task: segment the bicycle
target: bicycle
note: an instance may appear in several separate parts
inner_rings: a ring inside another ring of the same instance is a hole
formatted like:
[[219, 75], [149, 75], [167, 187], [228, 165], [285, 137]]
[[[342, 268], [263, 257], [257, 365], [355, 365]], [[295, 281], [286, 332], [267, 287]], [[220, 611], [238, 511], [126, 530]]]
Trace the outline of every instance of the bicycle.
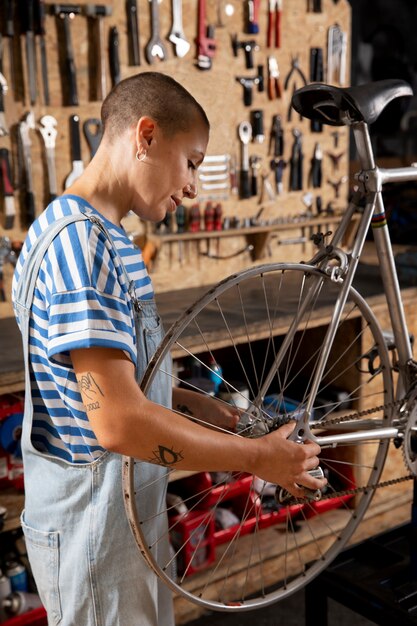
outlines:
[[[187, 506], [186, 516], [171, 497], [171, 504], [162, 503], [160, 513], [168, 519], [164, 536], [154, 536], [154, 520], [141, 516], [141, 503], [157, 485], [140, 483], [141, 461], [124, 457], [123, 484], [127, 514], [140, 551], [154, 571], [175, 592], [210, 610], [239, 611], [259, 608], [282, 599], [302, 588], [328, 566], [350, 539], [363, 518], [376, 491], [390, 484], [415, 478], [417, 466], [417, 362], [413, 359], [381, 192], [385, 182], [417, 180], [417, 167], [384, 169], [376, 167], [368, 127], [394, 98], [413, 95], [410, 86], [403, 81], [388, 80], [345, 89], [323, 84], [311, 84], [296, 91], [291, 104], [302, 115], [332, 125], [348, 125], [352, 129], [361, 168], [356, 177], [357, 188], [334, 233], [316, 234], [317, 252], [309, 262], [296, 264], [276, 263], [254, 267], [227, 278], [208, 291], [174, 323], [153, 356], [142, 381], [145, 394], [160, 376], [171, 376], [163, 364], [166, 357], [191, 358], [209, 373], [206, 356], [225, 365], [221, 381], [232, 402], [243, 407], [237, 436], [261, 437], [291, 419], [297, 423], [291, 438], [301, 443], [311, 437], [321, 445], [320, 468], [328, 477], [327, 490], [300, 500], [288, 499], [281, 489], [249, 475], [199, 474], [200, 487], [182, 480], [181, 507]], [[370, 225], [373, 231], [394, 338], [387, 337], [366, 301], [352, 285]], [[406, 473], [394, 480], [380, 481], [390, 442], [402, 448]], [[216, 530], [215, 521], [233, 499], [240, 507], [240, 518], [230, 529]], [[361, 214], [350, 252], [340, 247], [354, 215]], [[172, 550], [165, 562], [158, 562], [158, 543], [169, 535]], [[249, 394], [233, 382], [243, 379]], [[196, 381], [188, 386], [206, 393]], [[259, 317], [259, 309], [263, 309], [263, 323]], [[330, 320], [323, 328], [323, 316]]]

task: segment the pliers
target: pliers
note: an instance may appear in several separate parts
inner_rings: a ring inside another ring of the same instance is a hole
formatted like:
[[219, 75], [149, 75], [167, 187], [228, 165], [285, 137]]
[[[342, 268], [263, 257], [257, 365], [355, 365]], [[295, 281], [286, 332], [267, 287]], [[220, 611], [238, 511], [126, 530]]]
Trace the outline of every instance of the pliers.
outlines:
[[282, 94], [281, 84], [279, 78], [280, 74], [277, 59], [273, 56], [268, 56], [268, 97], [271, 101], [276, 98], [281, 98]]
[[268, 22], [267, 31], [267, 47], [269, 48], [273, 46], [272, 39], [273, 30], [275, 34], [275, 39], [274, 44], [276, 48], [279, 48], [281, 44], [281, 24], [282, 6], [283, 0], [269, 0]]
[[299, 56], [297, 55], [293, 56], [292, 54], [291, 63], [291, 68], [285, 80], [284, 87], [285, 91], [288, 87], [292, 76], [296, 71], [298, 73], [301, 78], [302, 82], [303, 80], [304, 85], [307, 85], [307, 80], [303, 72], [300, 67]]

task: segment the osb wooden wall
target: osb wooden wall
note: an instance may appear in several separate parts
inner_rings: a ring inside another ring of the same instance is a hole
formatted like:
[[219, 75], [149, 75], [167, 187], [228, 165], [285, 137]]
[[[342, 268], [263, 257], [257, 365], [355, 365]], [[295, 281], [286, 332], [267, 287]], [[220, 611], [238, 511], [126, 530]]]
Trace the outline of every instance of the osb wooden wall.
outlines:
[[[104, 38], [107, 46], [109, 29], [116, 26], [119, 34], [119, 50], [122, 78], [151, 69], [169, 73], [187, 87], [206, 109], [212, 128], [208, 155], [227, 154], [240, 166], [240, 146], [237, 130], [241, 121], [251, 121], [251, 110], [263, 110], [265, 139], [263, 143], [249, 143], [249, 154], [261, 157], [261, 165], [270, 184], [275, 185], [270, 167], [269, 140], [273, 115], [281, 115], [284, 132], [284, 159], [288, 164], [284, 171], [283, 192], [271, 200], [266, 195], [260, 203], [259, 195], [245, 200], [231, 192], [212, 198], [221, 202], [223, 217], [238, 218], [240, 225], [257, 215], [261, 208], [261, 226], [305, 214], [304, 194], [311, 191], [313, 199], [312, 211], [316, 216], [316, 196], [321, 196], [323, 209], [329, 207], [337, 214], [346, 203], [348, 181], [341, 183], [338, 198], [330, 181], [339, 180], [348, 175], [348, 133], [342, 128], [337, 147], [330, 127], [319, 133], [311, 133], [309, 120], [301, 121], [295, 111], [287, 122], [287, 115], [293, 88], [303, 86], [297, 72], [280, 98], [268, 98], [268, 56], [273, 55], [278, 61], [282, 89], [291, 65], [291, 58], [298, 55], [301, 69], [309, 80], [310, 70], [310, 48], [323, 48], [326, 81], [328, 28], [337, 22], [347, 35], [347, 64], [345, 84], [349, 82], [350, 36], [350, 7], [347, 0], [322, 0], [322, 13], [312, 13], [309, 0], [284, 0], [281, 25], [281, 46], [266, 48], [269, 1], [259, 0], [259, 34], [248, 35], [246, 18], [248, 2], [239, 0], [207, 0], [207, 22], [215, 27], [216, 52], [209, 72], [196, 69], [197, 0], [184, 0], [182, 4], [185, 35], [192, 47], [184, 58], [175, 57], [173, 46], [167, 39], [172, 23], [172, 2], [161, 0], [159, 5], [160, 33], [167, 50], [167, 59], [150, 64], [145, 59], [144, 49], [151, 36], [150, 5], [149, 0], [137, 0], [141, 54], [141, 66], [129, 65], [125, 1], [102, 1], [111, 8], [112, 14], [103, 19]], [[74, 50], [79, 102], [79, 106], [63, 106], [63, 86], [69, 82], [58, 60], [63, 43], [56, 19], [51, 13], [46, 2], [45, 34], [50, 94], [50, 105], [46, 107], [43, 100], [38, 37], [36, 43], [37, 53], [38, 91], [36, 103], [30, 107], [24, 34], [15, 36], [14, 49], [17, 90], [11, 88], [8, 42], [3, 37], [3, 73], [10, 87], [4, 98], [5, 118], [9, 127], [9, 135], [0, 138], [0, 146], [12, 151], [17, 216], [13, 228], [5, 231], [3, 219], [0, 234], [16, 241], [24, 240], [26, 229], [22, 217], [25, 213], [24, 199], [19, 193], [20, 180], [18, 161], [18, 123], [32, 109], [37, 129], [31, 131], [33, 172], [37, 216], [48, 202], [47, 174], [44, 144], [38, 129], [40, 118], [47, 113], [58, 120], [55, 157], [59, 194], [64, 188], [64, 182], [72, 167], [69, 140], [69, 116], [79, 114], [81, 126], [86, 119], [99, 117], [101, 102], [91, 99], [93, 73], [90, 66], [94, 42], [91, 36], [91, 24], [84, 15], [75, 15], [70, 28]], [[311, 228], [296, 222], [282, 231], [279, 225], [272, 232], [252, 234], [235, 230], [232, 235], [211, 242], [210, 252], [226, 258], [253, 243], [256, 248], [256, 256], [247, 250], [233, 257], [220, 260], [206, 257], [207, 242], [203, 236], [200, 242], [164, 243], [163, 237], [155, 236], [153, 225], [144, 226], [137, 217], [128, 217], [125, 223], [127, 230], [142, 243], [148, 239], [154, 242], [156, 250], [150, 269], [156, 290], [161, 291], [214, 282], [255, 262], [298, 260], [308, 258], [313, 252], [311, 243], [288, 243], [303, 236], [308, 239], [312, 231], [334, 226], [335, 217], [325, 217]], [[299, 129], [303, 134], [304, 186], [303, 191], [289, 191], [289, 164], [293, 143], [292, 129]], [[256, 77], [260, 64], [264, 69], [265, 91], [259, 92], [254, 86], [252, 107], [244, 106], [243, 89], [235, 77]], [[323, 154], [323, 177], [320, 189], [313, 189], [309, 182], [310, 164], [316, 142], [320, 143]], [[239, 41], [255, 40], [259, 47], [254, 53], [254, 69], [246, 69], [243, 49], [234, 56], [230, 39], [235, 33]], [[5, 290], [7, 301], [0, 303], [0, 317], [11, 316], [10, 289], [12, 266], [5, 264]], [[82, 158], [85, 165], [90, 159], [89, 146], [81, 132]], [[329, 154], [340, 154], [338, 169], [334, 168]], [[203, 213], [208, 198], [201, 189], [200, 208]], [[107, 87], [111, 84], [107, 48], [106, 50]], [[15, 28], [18, 34], [19, 21], [16, 17]], [[86, 0], [79, 0], [78, 5], [87, 5]], [[4, 215], [3, 198], [0, 207]]]

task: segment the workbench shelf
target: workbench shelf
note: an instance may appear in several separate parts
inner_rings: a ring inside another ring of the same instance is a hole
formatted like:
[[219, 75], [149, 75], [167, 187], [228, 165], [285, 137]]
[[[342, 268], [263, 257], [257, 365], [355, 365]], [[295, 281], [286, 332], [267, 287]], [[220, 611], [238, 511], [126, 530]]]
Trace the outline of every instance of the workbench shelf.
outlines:
[[[311, 236], [317, 232], [327, 232], [336, 226], [341, 219], [342, 213], [328, 214], [324, 212], [316, 217], [305, 214], [290, 218], [277, 218], [274, 223], [262, 224], [256, 224], [245, 227], [231, 228], [223, 230], [200, 230], [196, 232], [169, 232], [161, 234], [149, 234], [149, 240], [153, 242], [158, 250], [159, 246], [194, 242], [218, 240], [230, 238], [245, 237], [248, 244], [244, 251], [250, 248], [253, 261], [258, 261], [264, 258], [266, 254], [266, 249], [272, 238], [277, 238], [277, 245], [296, 244], [304, 244], [311, 240]], [[287, 231], [296, 231], [300, 233], [289, 239], [279, 238], [279, 234]], [[199, 251], [200, 254], [207, 257], [227, 259], [227, 255], [218, 256], [208, 250], [207, 252]], [[352, 222], [353, 227], [359, 218], [359, 214]]]

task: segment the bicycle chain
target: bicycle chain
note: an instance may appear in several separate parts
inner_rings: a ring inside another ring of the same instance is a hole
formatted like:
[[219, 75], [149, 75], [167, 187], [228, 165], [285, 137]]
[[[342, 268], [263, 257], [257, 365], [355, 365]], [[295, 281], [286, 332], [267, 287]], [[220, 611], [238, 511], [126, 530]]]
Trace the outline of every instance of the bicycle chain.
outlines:
[[[342, 497], [348, 495], [356, 495], [360, 493], [364, 493], [369, 490], [373, 490], [398, 484], [414, 478], [413, 474], [409, 474], [404, 476], [364, 486], [355, 487], [355, 488], [331, 492], [331, 493], [323, 493], [319, 501]], [[324, 421], [317, 422], [317, 426], [323, 428], [344, 422], [358, 420], [368, 415], [390, 409], [395, 409], [401, 406], [405, 400], [398, 400], [392, 402], [339, 417], [332, 418]], [[285, 504], [289, 505], [302, 502], [304, 500], [294, 498]], [[291, 417], [281, 419], [278, 427], [284, 424], [292, 421]]]

